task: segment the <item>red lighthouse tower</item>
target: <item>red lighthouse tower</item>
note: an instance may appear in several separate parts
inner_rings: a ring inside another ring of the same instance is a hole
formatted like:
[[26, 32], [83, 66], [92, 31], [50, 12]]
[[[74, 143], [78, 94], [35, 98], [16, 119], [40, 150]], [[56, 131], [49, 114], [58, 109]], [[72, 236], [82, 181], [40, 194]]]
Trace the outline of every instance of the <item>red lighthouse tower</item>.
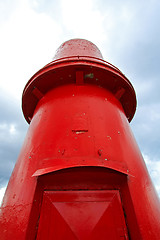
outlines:
[[29, 81], [25, 87], [22, 99], [22, 105], [24, 116], [30, 126], [23, 146], [11, 177], [5, 194], [0, 212], [0, 240], [7, 240], [46, 240], [72, 240], [76, 239], [81, 240], [116, 240], [121, 239], [142, 240], [160, 240], [160, 208], [159, 199], [152, 184], [141, 154], [131, 131], [129, 124], [134, 115], [136, 107], [136, 98], [134, 89], [128, 79], [115, 67], [104, 60], [98, 48], [90, 42], [82, 39], [73, 39], [62, 44], [57, 51], [53, 61], [37, 72]]

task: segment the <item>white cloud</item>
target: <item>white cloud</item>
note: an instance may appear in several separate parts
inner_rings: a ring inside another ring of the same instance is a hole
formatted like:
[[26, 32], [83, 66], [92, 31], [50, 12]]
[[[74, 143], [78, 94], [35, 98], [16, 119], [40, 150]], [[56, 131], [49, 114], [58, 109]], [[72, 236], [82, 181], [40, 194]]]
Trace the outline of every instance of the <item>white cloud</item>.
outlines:
[[9, 130], [10, 134], [15, 134], [16, 132], [16, 128], [14, 124], [11, 124]]
[[104, 17], [103, 16], [100, 11], [96, 8], [97, 6], [96, 2], [93, 0], [83, 0], [79, 1], [75, 0], [71, 0], [65, 1], [67, 0], [61, 0], [62, 14], [62, 20], [64, 25], [68, 32], [71, 32], [74, 36], [75, 37], [85, 38], [92, 41], [97, 44], [99, 43], [100, 44], [106, 39], [106, 35], [104, 31], [103, 22]]
[[34, 7], [37, 7], [39, 4], [37, 0], [33, 0], [32, 3]]
[[0, 75], [1, 78], [0, 87], [6, 89], [12, 93], [17, 97], [20, 98], [24, 87], [26, 83], [33, 74], [51, 60], [55, 51], [59, 44], [59, 40], [61, 33], [61, 27], [49, 16], [44, 13], [38, 13], [33, 10], [30, 6], [26, 0], [21, 0], [14, 11], [10, 17], [6, 22], [1, 25], [0, 34], [1, 34], [0, 45], [0, 50], [1, 54], [0, 59], [1, 70]]
[[7, 186], [6, 186], [0, 189], [0, 205], [1, 207], [2, 200]]
[[143, 153], [143, 156], [149, 172], [151, 176], [153, 182], [158, 193], [158, 194], [160, 198], [160, 161], [153, 159], [151, 160], [149, 156], [148, 155]]

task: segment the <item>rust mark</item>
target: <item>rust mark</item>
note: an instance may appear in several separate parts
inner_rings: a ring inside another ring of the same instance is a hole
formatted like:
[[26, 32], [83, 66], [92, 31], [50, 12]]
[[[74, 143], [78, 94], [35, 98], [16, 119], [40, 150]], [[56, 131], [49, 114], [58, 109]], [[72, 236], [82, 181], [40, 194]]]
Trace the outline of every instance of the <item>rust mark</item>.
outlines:
[[98, 155], [101, 156], [102, 154], [102, 149], [99, 149], [98, 151]]
[[78, 134], [82, 134], [88, 132], [88, 130], [83, 129], [85, 130], [80, 130], [76, 129], [78, 130], [72, 130], [73, 133]]
[[109, 140], [113, 139], [109, 136], [107, 136], [107, 139]]
[[88, 73], [90, 74], [85, 74], [84, 78], [88, 78], [93, 79], [94, 78], [94, 74], [92, 73]]
[[61, 152], [62, 156], [63, 154], [64, 156], [65, 150], [64, 148]]

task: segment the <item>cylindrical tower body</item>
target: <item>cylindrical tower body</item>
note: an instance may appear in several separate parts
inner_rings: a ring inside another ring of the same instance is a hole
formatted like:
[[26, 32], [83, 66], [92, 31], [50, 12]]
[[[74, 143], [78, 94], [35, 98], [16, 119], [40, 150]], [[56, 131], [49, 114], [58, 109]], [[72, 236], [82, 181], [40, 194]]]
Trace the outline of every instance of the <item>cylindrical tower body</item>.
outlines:
[[54, 61], [45, 66], [30, 79], [23, 92], [22, 105], [24, 115], [30, 126], [23, 146], [8, 185], [3, 201], [0, 213], [0, 235], [2, 240], [14, 239], [18, 240], [29, 239], [54, 239], [58, 240], [65, 239], [95, 240], [100, 239], [106, 239], [159, 240], [160, 234], [160, 210], [159, 199], [155, 191], [141, 154], [131, 131], [129, 124], [134, 115], [136, 107], [136, 99], [134, 90], [130, 82], [117, 68], [103, 60], [101, 53], [94, 44], [82, 39], [73, 39], [62, 44], [55, 55]]

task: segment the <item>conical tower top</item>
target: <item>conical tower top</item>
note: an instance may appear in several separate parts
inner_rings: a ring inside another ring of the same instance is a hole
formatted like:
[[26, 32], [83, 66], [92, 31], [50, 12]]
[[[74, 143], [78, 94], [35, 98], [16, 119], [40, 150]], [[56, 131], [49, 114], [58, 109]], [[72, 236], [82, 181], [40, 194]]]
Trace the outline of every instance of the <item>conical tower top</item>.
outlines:
[[26, 85], [23, 92], [22, 101], [22, 107], [25, 118], [29, 124], [33, 116], [34, 111], [39, 101], [47, 92], [56, 87], [61, 85], [68, 84], [76, 84], [80, 85], [87, 84], [93, 84], [106, 89], [110, 91], [120, 102], [128, 119], [129, 123], [131, 121], [134, 115], [136, 108], [136, 97], [134, 89], [130, 82], [120, 70], [111, 64], [103, 60], [102, 54], [95, 44], [91, 42], [84, 39], [71, 39], [71, 40], [64, 42], [57, 50], [52, 62], [48, 64], [33, 75]]

